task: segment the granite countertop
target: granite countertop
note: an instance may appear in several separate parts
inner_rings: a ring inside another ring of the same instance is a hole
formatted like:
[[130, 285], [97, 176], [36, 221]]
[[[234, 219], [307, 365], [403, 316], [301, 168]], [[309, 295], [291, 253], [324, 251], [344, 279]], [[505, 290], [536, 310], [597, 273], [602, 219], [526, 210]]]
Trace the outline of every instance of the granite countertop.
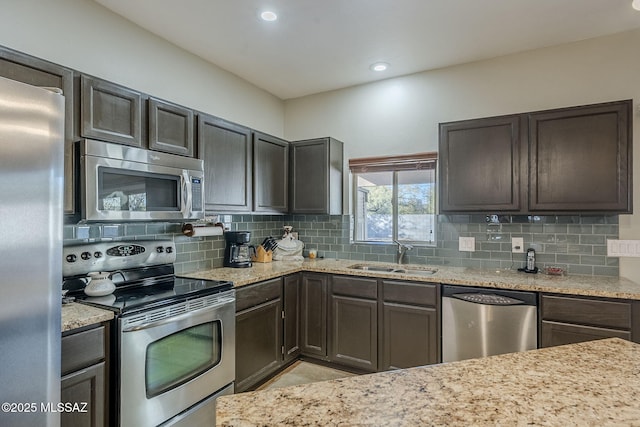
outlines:
[[[415, 265], [402, 265], [351, 260], [326, 259], [299, 261], [275, 261], [271, 263], [254, 263], [252, 268], [220, 268], [183, 274], [190, 277], [214, 280], [230, 280], [237, 287], [300, 271], [311, 271], [336, 274], [389, 278], [393, 279], [485, 287], [567, 294], [574, 295], [616, 298], [640, 300], [640, 284], [625, 278], [617, 277], [573, 275], [561, 276], [554, 276], [542, 274], [529, 274], [505, 269], [489, 270], [455, 267]], [[385, 265], [402, 268], [432, 268], [438, 271], [432, 275], [423, 275], [407, 273], [391, 273], [356, 270], [347, 268], [355, 264]]]
[[597, 426], [616, 425], [640, 425], [640, 345], [619, 339], [609, 339], [469, 360], [346, 378], [342, 379], [220, 397], [217, 401], [217, 426], [336, 425], [383, 425], [406, 426], [429, 425], [537, 425], [556, 426], [579, 425]]
[[62, 304], [62, 325], [61, 330], [64, 332], [81, 327], [112, 320], [114, 318], [114, 314], [111, 310], [106, 310], [82, 304], [74, 303]]

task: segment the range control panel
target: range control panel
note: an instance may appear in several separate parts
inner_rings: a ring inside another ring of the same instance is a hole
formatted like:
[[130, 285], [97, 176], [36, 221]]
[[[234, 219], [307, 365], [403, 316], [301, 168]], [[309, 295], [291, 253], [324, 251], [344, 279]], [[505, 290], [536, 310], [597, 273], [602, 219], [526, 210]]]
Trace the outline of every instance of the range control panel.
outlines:
[[79, 245], [67, 246], [63, 247], [63, 277], [69, 277], [99, 271], [112, 271], [130, 268], [173, 263], [176, 259], [175, 242], [167, 240], [150, 240], [148, 241], [128, 241], [91, 243]]

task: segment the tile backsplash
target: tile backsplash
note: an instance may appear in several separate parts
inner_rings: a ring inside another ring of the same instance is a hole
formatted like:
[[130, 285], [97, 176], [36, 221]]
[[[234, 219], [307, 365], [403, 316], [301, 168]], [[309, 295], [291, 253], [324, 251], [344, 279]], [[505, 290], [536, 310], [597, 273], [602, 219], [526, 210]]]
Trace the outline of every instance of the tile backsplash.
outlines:
[[[551, 265], [565, 267], [570, 274], [617, 276], [619, 272], [618, 258], [608, 257], [606, 239], [618, 239], [618, 216], [504, 216], [488, 218], [481, 215], [439, 215], [435, 246], [417, 246], [406, 254], [406, 263], [485, 268], [518, 268], [525, 264], [525, 254], [511, 254], [511, 237], [523, 237], [525, 248], [535, 248], [538, 268]], [[320, 257], [372, 261], [395, 262], [397, 246], [390, 244], [363, 244], [351, 242], [351, 216], [345, 215], [232, 215], [231, 230], [251, 230], [253, 244], [257, 245], [267, 236], [281, 237], [283, 225], [291, 225], [305, 244], [305, 249], [316, 248]], [[178, 274], [222, 266], [225, 242], [222, 236], [188, 238], [181, 233], [181, 223], [146, 223], [66, 225], [64, 229], [65, 246], [95, 240], [156, 239], [170, 239], [175, 241], [177, 250], [176, 270]], [[458, 237], [475, 237], [475, 252], [459, 252]]]

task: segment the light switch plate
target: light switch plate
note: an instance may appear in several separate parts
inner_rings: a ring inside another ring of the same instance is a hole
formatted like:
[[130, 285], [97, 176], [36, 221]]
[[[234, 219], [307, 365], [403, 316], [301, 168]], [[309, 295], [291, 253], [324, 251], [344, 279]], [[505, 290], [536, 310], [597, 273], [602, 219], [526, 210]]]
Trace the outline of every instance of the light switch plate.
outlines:
[[512, 253], [524, 253], [524, 241], [523, 237], [512, 237], [511, 242], [512, 240]]
[[475, 237], [459, 237], [459, 251], [472, 252], [476, 251], [475, 250]]

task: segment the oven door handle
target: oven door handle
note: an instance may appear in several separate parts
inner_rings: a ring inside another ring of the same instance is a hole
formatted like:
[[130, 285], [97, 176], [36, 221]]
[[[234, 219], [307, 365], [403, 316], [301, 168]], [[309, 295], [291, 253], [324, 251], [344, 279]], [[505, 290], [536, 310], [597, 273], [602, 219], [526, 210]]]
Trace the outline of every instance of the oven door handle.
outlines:
[[166, 318], [160, 320], [123, 328], [121, 332], [134, 332], [154, 328], [174, 322], [186, 319], [197, 321], [199, 316], [206, 316], [210, 314], [209, 312], [234, 302], [236, 298], [231, 297], [227, 298], [222, 298], [219, 302], [196, 310], [190, 311]]

